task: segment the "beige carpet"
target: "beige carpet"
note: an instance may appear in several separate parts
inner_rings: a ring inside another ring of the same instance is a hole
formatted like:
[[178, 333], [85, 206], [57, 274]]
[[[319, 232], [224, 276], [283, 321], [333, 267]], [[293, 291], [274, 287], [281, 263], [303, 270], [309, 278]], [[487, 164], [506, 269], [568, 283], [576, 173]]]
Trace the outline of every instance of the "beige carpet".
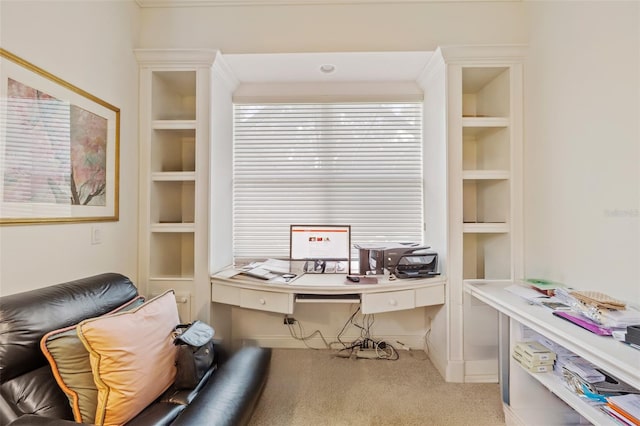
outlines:
[[250, 426], [274, 426], [297, 425], [304, 426], [327, 425], [335, 426], [386, 425], [458, 425], [491, 426], [505, 425], [498, 384], [468, 384], [446, 383], [422, 351], [402, 352], [398, 361], [338, 358], [333, 356], [333, 352], [304, 349], [273, 349], [270, 374], [263, 394], [251, 420]]

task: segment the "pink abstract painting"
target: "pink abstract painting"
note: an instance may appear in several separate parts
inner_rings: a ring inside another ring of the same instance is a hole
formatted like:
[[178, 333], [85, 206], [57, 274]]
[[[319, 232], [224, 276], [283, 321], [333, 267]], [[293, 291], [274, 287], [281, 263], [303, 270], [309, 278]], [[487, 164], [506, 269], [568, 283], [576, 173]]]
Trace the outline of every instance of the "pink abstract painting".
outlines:
[[46, 203], [102, 206], [106, 205], [107, 142], [108, 120], [87, 110], [58, 99], [10, 78], [8, 84], [7, 117], [3, 201], [8, 202]]

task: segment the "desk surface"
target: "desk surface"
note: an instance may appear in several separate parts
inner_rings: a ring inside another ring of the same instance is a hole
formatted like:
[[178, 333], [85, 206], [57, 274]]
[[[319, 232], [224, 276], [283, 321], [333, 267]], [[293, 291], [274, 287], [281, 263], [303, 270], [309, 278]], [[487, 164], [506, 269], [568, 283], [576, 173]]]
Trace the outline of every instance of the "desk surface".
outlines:
[[388, 274], [377, 276], [378, 284], [355, 284], [346, 280], [346, 274], [304, 274], [289, 283], [276, 283], [240, 275], [233, 275], [232, 269], [227, 269], [211, 276], [212, 282], [236, 286], [242, 288], [287, 293], [310, 294], [364, 294], [404, 290], [443, 285], [447, 279], [442, 276], [427, 278], [418, 278], [390, 280]]
[[586, 359], [622, 380], [635, 387], [640, 389], [640, 351], [633, 348], [608, 336], [599, 336], [553, 315], [551, 310], [542, 306], [528, 304], [524, 299], [504, 289], [513, 282], [467, 282], [464, 289], [475, 297], [510, 317], [543, 335], [547, 336], [552, 340]]

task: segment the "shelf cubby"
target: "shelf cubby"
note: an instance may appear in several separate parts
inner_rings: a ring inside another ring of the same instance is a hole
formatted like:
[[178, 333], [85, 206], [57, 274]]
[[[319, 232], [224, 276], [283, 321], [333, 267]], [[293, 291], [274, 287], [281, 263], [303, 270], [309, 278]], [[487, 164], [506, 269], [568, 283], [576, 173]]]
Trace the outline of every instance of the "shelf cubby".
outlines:
[[192, 278], [194, 274], [194, 232], [152, 232], [150, 248], [151, 252], [150, 261], [150, 276], [156, 279], [163, 278]]
[[152, 93], [151, 102], [152, 120], [196, 120], [196, 71], [173, 71], [152, 71]]
[[196, 135], [194, 129], [156, 129], [152, 132], [151, 169], [151, 173], [162, 172], [195, 172], [195, 145]]
[[[475, 175], [473, 179], [463, 179], [463, 221], [465, 224], [472, 223], [507, 223], [509, 215], [509, 188], [510, 190], [509, 180], [502, 178], [478, 179], [479, 175]], [[505, 176], [500, 172], [493, 172], [484, 174], [493, 177]]]
[[509, 127], [493, 127], [473, 126], [467, 127], [463, 127], [463, 170], [510, 170]]
[[462, 71], [463, 89], [462, 109], [463, 117], [510, 117], [510, 95], [509, 67], [463, 67]]
[[511, 279], [511, 254], [510, 235], [507, 233], [465, 233], [463, 236], [463, 279]]
[[176, 223], [193, 223], [195, 212], [195, 181], [191, 180], [186, 181], [176, 180], [161, 180], [152, 182], [151, 193], [151, 216], [150, 220], [151, 224]]

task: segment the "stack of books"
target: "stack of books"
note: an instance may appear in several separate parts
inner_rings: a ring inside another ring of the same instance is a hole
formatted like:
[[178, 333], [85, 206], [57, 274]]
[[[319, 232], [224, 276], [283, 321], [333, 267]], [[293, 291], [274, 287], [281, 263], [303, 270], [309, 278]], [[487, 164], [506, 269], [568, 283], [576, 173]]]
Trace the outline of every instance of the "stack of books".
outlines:
[[529, 372], [538, 373], [548, 372], [553, 370], [553, 365], [557, 355], [547, 347], [536, 341], [528, 341], [526, 342], [518, 342], [514, 347], [512, 356], [519, 364]]

